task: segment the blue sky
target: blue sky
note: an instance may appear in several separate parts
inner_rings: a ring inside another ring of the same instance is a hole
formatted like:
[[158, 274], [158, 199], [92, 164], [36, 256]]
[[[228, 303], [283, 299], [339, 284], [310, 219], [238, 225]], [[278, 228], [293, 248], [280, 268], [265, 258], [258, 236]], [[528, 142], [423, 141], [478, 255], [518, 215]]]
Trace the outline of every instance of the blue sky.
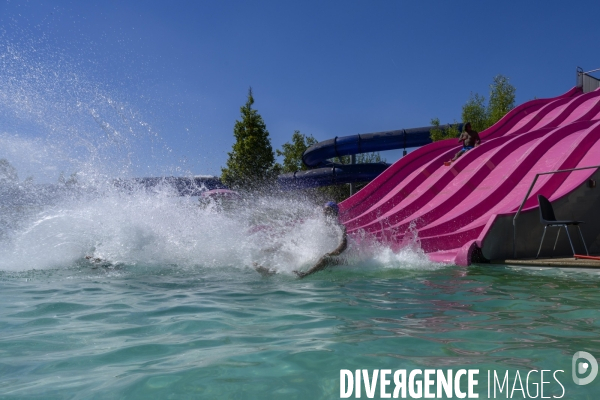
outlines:
[[[597, 18], [600, 13], [598, 1], [567, 2], [551, 1], [251, 1], [27, 1], [0, 0], [0, 62], [4, 62], [2, 83], [12, 76], [10, 94], [5, 83], [0, 88], [0, 133], [33, 140], [66, 131], [88, 138], [98, 147], [107, 133], [84, 118], [94, 119], [89, 109], [78, 118], [72, 118], [81, 96], [104, 111], [95, 95], [116, 100], [140, 120], [154, 139], [137, 142], [138, 132], [130, 131], [128, 153], [134, 153], [133, 175], [182, 174], [219, 174], [233, 143], [233, 126], [246, 99], [248, 87], [253, 86], [256, 107], [268, 126], [274, 148], [280, 148], [296, 129], [322, 140], [339, 136], [429, 125], [430, 119], [437, 116], [443, 123], [460, 119], [461, 107], [474, 91], [487, 97], [493, 76], [505, 74], [517, 89], [517, 104], [539, 97], [555, 97], [574, 87], [576, 66], [589, 70], [600, 67], [600, 59], [594, 49], [600, 41]], [[16, 53], [26, 55], [29, 64], [35, 63], [36, 79], [9, 60]], [[36, 94], [22, 104], [12, 106], [19, 90]], [[36, 113], [34, 102], [53, 104]]]

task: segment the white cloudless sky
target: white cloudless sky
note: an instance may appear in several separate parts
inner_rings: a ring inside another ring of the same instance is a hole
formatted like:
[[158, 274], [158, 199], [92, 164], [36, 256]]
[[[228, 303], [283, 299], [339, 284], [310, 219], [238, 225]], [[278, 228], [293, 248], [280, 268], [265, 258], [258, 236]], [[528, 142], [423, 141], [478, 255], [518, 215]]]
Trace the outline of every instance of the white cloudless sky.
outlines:
[[[340, 136], [430, 125], [431, 118], [438, 117], [444, 123], [460, 120], [461, 107], [473, 91], [487, 97], [493, 76], [503, 73], [517, 89], [517, 104], [536, 98], [557, 96], [575, 85], [575, 70], [578, 65], [587, 70], [600, 68], [598, 19], [600, 4], [596, 1], [567, 2], [557, 1], [216, 1], [26, 1], [0, 0], [0, 75], [0, 134], [35, 140], [39, 136], [56, 135], [58, 120], [63, 130], [78, 131], [79, 119], [70, 126], [66, 115], [77, 106], [56, 104], [77, 103], [102, 93], [105, 98], [113, 98], [136, 115], [159, 140], [160, 151], [142, 145], [131, 148], [137, 161], [132, 173], [139, 176], [167, 173], [219, 174], [233, 143], [233, 126], [246, 99], [248, 88], [253, 87], [255, 106], [267, 125], [274, 148], [280, 148], [297, 129], [320, 140]], [[35, 79], [24, 66], [16, 67], [14, 59], [22, 55], [26, 65], [35, 65]], [[53, 104], [41, 118], [35, 102]], [[99, 129], [86, 132], [87, 136], [108, 135], [95, 118]], [[46, 120], [46, 124], [28, 123], [36, 118]]]

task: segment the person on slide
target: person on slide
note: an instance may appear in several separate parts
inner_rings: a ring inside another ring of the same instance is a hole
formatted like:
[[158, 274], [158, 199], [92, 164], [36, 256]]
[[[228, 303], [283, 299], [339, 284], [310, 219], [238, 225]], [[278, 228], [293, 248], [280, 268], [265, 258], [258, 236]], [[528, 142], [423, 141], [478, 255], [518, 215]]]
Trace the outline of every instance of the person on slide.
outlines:
[[463, 148], [458, 152], [456, 154], [453, 159], [452, 159], [444, 164], [448, 166], [455, 161], [467, 151], [473, 149], [481, 144], [481, 140], [477, 132], [471, 128], [471, 122], [464, 123], [464, 130], [458, 139], [459, 143], [463, 143]]

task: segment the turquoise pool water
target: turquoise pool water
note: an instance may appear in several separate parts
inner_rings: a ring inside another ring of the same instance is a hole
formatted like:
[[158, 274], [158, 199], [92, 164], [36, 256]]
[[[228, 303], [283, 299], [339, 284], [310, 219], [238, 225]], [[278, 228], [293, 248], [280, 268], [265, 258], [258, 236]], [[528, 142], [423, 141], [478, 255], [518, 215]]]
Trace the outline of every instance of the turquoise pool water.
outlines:
[[[575, 385], [571, 377], [571, 358], [578, 350], [600, 355], [599, 331], [600, 277], [597, 273], [576, 270], [515, 268], [489, 265], [468, 267], [420, 265], [411, 260], [384, 267], [362, 264], [335, 267], [300, 281], [286, 272], [265, 279], [251, 269], [234, 266], [118, 265], [97, 267], [85, 264], [39, 270], [3, 271], [0, 276], [0, 398], [7, 399], [226, 399], [328, 399], [340, 397], [340, 369], [479, 369], [479, 398], [487, 398], [486, 371], [510, 372], [510, 385], [517, 370], [524, 379], [529, 370], [565, 370], [558, 375], [567, 399], [597, 398], [600, 378], [586, 386]], [[544, 396], [561, 396], [562, 388], [548, 383]], [[512, 398], [524, 398], [518, 390]]]

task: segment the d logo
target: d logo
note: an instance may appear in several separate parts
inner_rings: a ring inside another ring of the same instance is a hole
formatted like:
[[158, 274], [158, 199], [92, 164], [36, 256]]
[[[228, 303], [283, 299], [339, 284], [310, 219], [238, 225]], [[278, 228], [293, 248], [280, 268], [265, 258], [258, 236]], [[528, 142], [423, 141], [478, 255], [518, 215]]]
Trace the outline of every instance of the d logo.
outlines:
[[[586, 385], [590, 383], [594, 380], [598, 373], [598, 364], [596, 360], [590, 353], [583, 351], [579, 351], [574, 354], [572, 360], [572, 377], [574, 381], [577, 385]], [[589, 371], [590, 371], [588, 376], [584, 378], [579, 378], [578, 375], [582, 375]], [[588, 362], [585, 362], [579, 359], [584, 359]], [[591, 371], [589, 370], [591, 365]]]

